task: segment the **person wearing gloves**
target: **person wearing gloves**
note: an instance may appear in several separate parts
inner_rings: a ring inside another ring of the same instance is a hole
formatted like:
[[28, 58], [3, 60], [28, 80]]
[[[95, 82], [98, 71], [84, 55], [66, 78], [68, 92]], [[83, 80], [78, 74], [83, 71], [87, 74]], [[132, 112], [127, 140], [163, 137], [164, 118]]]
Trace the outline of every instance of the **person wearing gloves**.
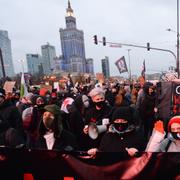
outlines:
[[86, 111], [85, 120], [85, 125], [83, 129], [83, 138], [84, 150], [87, 150], [94, 147], [94, 148], [99, 146], [100, 141], [104, 132], [98, 135], [99, 136], [95, 139], [90, 138], [88, 132], [89, 134], [89, 127], [90, 124], [99, 125], [103, 125], [103, 119], [105, 118], [109, 118], [109, 114], [111, 113], [112, 107], [107, 104], [105, 98], [105, 92], [102, 88], [98, 87], [96, 87], [90, 91], [89, 95], [91, 98], [93, 106]]
[[92, 158], [96, 156], [97, 151], [108, 152], [122, 152], [126, 153], [130, 156], [135, 156], [138, 152], [139, 151], [143, 151], [145, 148], [145, 140], [143, 135], [142, 132], [137, 129], [136, 128], [133, 121], [133, 115], [131, 107], [119, 107], [114, 110], [114, 111], [112, 115], [111, 124], [108, 130], [104, 135], [101, 140], [99, 148], [93, 148], [89, 150], [88, 149], [88, 153]]
[[148, 152], [180, 152], [180, 115], [176, 115], [169, 120], [167, 130], [168, 131], [167, 134], [164, 130], [164, 128], [163, 121], [158, 121], [154, 124], [154, 128], [152, 134], [146, 148], [147, 153]]
[[54, 150], [59, 150], [61, 151], [68, 150], [68, 151], [77, 149], [77, 144], [75, 138], [71, 133], [64, 129], [63, 130], [61, 115], [59, 106], [58, 106], [54, 104], [52, 105], [47, 105], [44, 107], [45, 111], [42, 117], [42, 121], [40, 122], [39, 131], [38, 129], [39, 135], [38, 139], [36, 142], [34, 147], [33, 148], [43, 149]]

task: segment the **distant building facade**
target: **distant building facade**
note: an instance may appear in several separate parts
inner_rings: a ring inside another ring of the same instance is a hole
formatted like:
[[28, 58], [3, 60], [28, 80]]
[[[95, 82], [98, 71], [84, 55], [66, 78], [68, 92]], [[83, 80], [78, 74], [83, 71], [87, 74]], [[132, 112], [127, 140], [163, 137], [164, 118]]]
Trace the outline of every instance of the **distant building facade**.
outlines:
[[55, 73], [55, 74], [63, 72], [62, 67], [63, 59], [61, 55], [60, 57], [56, 57], [54, 58], [54, 62], [53, 73]]
[[105, 58], [101, 60], [102, 66], [102, 73], [104, 74], [105, 78], [106, 78], [110, 77], [110, 73], [109, 64], [109, 59], [106, 55]]
[[32, 75], [38, 74], [42, 74], [44, 73], [43, 70], [43, 66], [42, 59], [41, 55], [37, 54], [28, 54], [26, 55], [27, 65], [27, 69], [28, 73], [30, 73]]
[[[8, 36], [8, 31], [2, 30], [0, 30], [0, 46], [2, 53], [4, 67], [5, 73], [6, 76], [13, 77], [15, 75], [14, 72], [14, 68], [13, 63], [12, 56], [11, 41]], [[0, 78], [4, 77], [3, 76], [2, 65], [0, 62]]]
[[88, 58], [87, 60], [86, 58], [86, 72], [92, 74], [94, 74], [94, 66], [93, 59], [92, 58]]
[[55, 47], [51, 45], [48, 42], [46, 45], [42, 45], [41, 48], [42, 58], [43, 66], [44, 74], [51, 74], [53, 72], [54, 64], [54, 59], [56, 56], [56, 52]]
[[62, 70], [66, 72], [74, 72], [85, 73], [86, 71], [86, 65], [85, 50], [84, 39], [84, 35], [83, 31], [77, 29], [76, 26], [76, 18], [75, 18], [73, 13], [73, 9], [71, 8], [70, 1], [68, 1], [68, 7], [66, 11], [67, 13], [65, 18], [66, 22], [66, 28], [64, 29], [60, 28], [59, 32], [60, 32], [61, 45], [62, 51], [63, 61], [62, 66]]

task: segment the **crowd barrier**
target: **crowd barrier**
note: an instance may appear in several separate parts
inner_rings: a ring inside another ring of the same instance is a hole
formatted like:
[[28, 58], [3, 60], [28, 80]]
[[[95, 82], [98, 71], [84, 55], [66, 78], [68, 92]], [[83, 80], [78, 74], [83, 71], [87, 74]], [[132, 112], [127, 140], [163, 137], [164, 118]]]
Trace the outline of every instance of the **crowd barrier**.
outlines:
[[129, 179], [146, 180], [153, 179], [172, 180], [180, 180], [180, 153], [156, 153], [144, 152], [140, 153], [135, 157], [130, 157], [125, 153], [120, 153], [116, 152], [112, 153], [98, 152], [96, 159], [89, 159], [80, 152], [63, 152], [47, 150], [18, 149], [8, 148], [2, 147], [4, 148], [0, 148], [0, 180], [6, 179], [7, 180], [11, 179], [26, 180], [62, 180], [60, 179], [69, 180], [110, 180]]

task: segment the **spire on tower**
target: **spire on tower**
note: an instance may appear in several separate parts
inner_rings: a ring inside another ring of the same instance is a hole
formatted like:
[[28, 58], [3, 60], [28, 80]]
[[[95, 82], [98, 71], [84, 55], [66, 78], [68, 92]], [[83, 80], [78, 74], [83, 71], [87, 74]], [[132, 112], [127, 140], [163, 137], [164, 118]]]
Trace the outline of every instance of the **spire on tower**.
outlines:
[[68, 9], [72, 9], [71, 8], [70, 0], [68, 0]]
[[68, 8], [66, 9], [67, 15], [68, 16], [73, 16], [73, 9], [71, 7], [70, 0], [68, 0]]

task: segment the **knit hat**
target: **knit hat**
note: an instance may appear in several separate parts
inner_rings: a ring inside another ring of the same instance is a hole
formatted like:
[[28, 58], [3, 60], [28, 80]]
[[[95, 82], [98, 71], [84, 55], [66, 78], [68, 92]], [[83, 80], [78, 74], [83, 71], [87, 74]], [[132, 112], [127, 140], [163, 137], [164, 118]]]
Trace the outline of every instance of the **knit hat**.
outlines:
[[117, 119], [124, 119], [128, 121], [129, 124], [130, 122], [130, 125], [133, 121], [133, 116], [132, 111], [130, 107], [117, 107], [112, 114], [112, 119], [111, 120], [112, 122], [116, 120]]
[[2, 88], [0, 88], [0, 96], [5, 97], [5, 90]]
[[50, 104], [52, 105], [47, 105], [43, 108], [47, 111], [50, 112], [56, 116], [60, 115], [60, 107], [54, 104]]
[[179, 123], [180, 125], [180, 115], [179, 115], [172, 117], [169, 122], [168, 125], [168, 130], [170, 133], [171, 129], [171, 125], [174, 123]]
[[89, 95], [91, 98], [97, 95], [101, 95], [105, 96], [105, 92], [102, 88], [98, 87], [93, 88], [90, 92]]

